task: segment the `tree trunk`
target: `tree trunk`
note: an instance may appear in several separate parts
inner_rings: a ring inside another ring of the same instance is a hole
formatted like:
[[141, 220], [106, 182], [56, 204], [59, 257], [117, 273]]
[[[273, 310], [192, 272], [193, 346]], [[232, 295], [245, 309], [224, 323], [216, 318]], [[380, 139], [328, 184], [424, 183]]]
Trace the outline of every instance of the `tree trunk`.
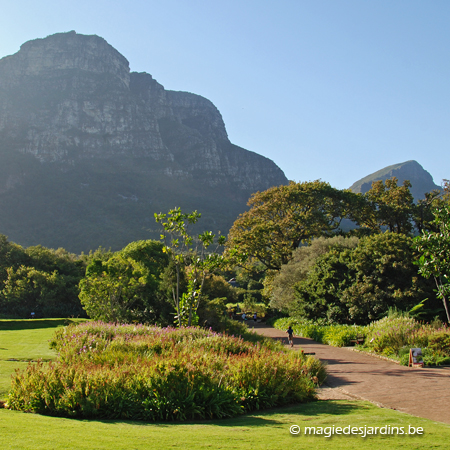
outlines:
[[447, 322], [450, 323], [450, 317], [447, 302], [444, 294], [442, 288], [441, 278], [439, 276], [439, 284], [436, 277], [433, 278], [435, 278], [435, 282], [438, 290], [439, 295], [441, 295], [445, 310], [447, 318]]

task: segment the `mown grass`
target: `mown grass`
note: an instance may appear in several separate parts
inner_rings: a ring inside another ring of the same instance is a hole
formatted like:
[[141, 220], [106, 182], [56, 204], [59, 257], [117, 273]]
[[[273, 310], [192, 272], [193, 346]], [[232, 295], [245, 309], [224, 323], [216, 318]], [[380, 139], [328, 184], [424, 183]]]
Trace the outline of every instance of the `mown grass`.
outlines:
[[[114, 421], [92, 421], [55, 418], [4, 410], [0, 410], [0, 432], [3, 448], [24, 449], [132, 449], [156, 450], [177, 448], [192, 449], [270, 449], [292, 448], [313, 449], [447, 449], [450, 436], [450, 426], [411, 416], [386, 409], [382, 409], [366, 402], [330, 401], [321, 401], [228, 419], [191, 423], [165, 423], [145, 424], [136, 422]], [[296, 424], [300, 426], [321, 427], [339, 426], [344, 427], [350, 425], [355, 427], [374, 426], [422, 427], [425, 432], [422, 436], [373, 435], [368, 437], [335, 435], [330, 438], [320, 436], [290, 435], [289, 427]]]
[[22, 369], [26, 367], [29, 361], [40, 359], [46, 361], [55, 359], [56, 351], [50, 349], [49, 342], [57, 328], [62, 327], [70, 323], [78, 323], [84, 321], [84, 319], [40, 319], [18, 320], [0, 320], [0, 400], [5, 400], [9, 389], [11, 385], [11, 376], [17, 368]]
[[[287, 447], [309, 449], [392, 449], [447, 449], [450, 438], [450, 425], [439, 423], [390, 410], [379, 408], [367, 402], [347, 401], [320, 401], [275, 409], [260, 413], [241, 416], [231, 419], [177, 423], [144, 423], [125, 421], [98, 420], [94, 421], [57, 418], [0, 409], [0, 435], [3, 448], [20, 449], [151, 449], [168, 449], [175, 448], [198, 449], [276, 449]], [[63, 326], [64, 322], [52, 321], [47, 323], [48, 327], [31, 326], [24, 321], [23, 328], [18, 322], [6, 324], [0, 320], [0, 338], [1, 358], [12, 358], [20, 353], [26, 358], [34, 359], [48, 355], [51, 359], [55, 356], [48, 348], [48, 342], [58, 326]], [[373, 435], [365, 437], [336, 435], [331, 438], [320, 436], [291, 435], [288, 428], [293, 425], [316, 427], [374, 426], [422, 427], [425, 435], [419, 436]], [[11, 361], [11, 374], [14, 368], [27, 363]], [[9, 381], [9, 374], [1, 373], [0, 383], [4, 382], [5, 375]]]

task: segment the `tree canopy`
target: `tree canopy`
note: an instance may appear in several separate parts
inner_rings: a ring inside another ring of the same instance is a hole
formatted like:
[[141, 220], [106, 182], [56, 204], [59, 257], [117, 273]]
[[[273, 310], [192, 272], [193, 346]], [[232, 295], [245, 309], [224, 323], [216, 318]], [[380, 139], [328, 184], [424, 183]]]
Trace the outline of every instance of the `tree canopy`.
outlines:
[[29, 317], [32, 311], [38, 316], [53, 317], [76, 316], [85, 315], [78, 298], [78, 284], [85, 271], [85, 261], [61, 248], [56, 250], [46, 248], [40, 245], [24, 248], [7, 240], [6, 236], [0, 235], [0, 313], [11, 317]]
[[327, 182], [317, 181], [299, 183], [291, 182], [287, 185], [274, 187], [262, 192], [258, 192], [252, 195], [248, 203], [250, 209], [239, 216], [232, 226], [226, 247], [229, 255], [261, 262], [266, 269], [278, 270], [291, 259], [292, 252], [302, 243], [309, 243], [314, 238], [321, 236], [327, 236], [337, 231], [343, 218], [349, 215], [357, 195], [347, 191], [342, 191], [331, 187]]

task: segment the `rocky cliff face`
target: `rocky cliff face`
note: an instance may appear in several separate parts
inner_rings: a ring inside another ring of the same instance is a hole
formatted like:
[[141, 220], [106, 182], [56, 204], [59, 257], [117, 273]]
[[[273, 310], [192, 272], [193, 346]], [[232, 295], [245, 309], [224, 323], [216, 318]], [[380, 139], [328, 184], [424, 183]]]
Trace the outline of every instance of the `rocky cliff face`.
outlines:
[[[86, 250], [100, 244], [116, 247], [143, 236], [151, 214], [177, 206], [199, 209], [225, 231], [244, 208], [250, 193], [288, 182], [283, 173], [272, 161], [234, 145], [229, 141], [221, 115], [209, 100], [191, 93], [167, 91], [147, 73], [130, 73], [128, 61], [102, 38], [70, 32], [28, 42], [22, 45], [19, 53], [0, 59], [0, 207], [2, 214], [9, 208], [8, 217], [0, 220], [0, 232], [24, 244], [62, 245], [75, 251]], [[31, 214], [37, 228], [43, 227], [42, 233], [23, 225], [23, 217], [27, 223]], [[105, 226], [115, 237], [110, 240], [93, 238], [95, 234], [104, 235]], [[138, 221], [132, 232], [117, 230], [129, 228], [123, 222]], [[128, 201], [127, 210], [131, 217], [123, 218], [123, 201]], [[59, 227], [46, 229], [57, 220]], [[37, 211], [37, 204], [47, 211]], [[70, 212], [78, 209], [77, 218]], [[85, 244], [81, 241], [84, 228]], [[67, 233], [67, 227], [73, 229], [73, 233]]]

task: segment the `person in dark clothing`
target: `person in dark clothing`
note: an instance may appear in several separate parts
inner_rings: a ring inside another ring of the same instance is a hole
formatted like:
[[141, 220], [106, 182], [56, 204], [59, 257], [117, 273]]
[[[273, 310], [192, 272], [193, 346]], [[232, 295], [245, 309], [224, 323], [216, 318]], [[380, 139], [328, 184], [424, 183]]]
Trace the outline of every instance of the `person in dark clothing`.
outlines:
[[291, 347], [293, 347], [293, 330], [291, 326], [289, 326], [289, 327], [286, 331], [286, 332], [288, 335], [288, 341]]

